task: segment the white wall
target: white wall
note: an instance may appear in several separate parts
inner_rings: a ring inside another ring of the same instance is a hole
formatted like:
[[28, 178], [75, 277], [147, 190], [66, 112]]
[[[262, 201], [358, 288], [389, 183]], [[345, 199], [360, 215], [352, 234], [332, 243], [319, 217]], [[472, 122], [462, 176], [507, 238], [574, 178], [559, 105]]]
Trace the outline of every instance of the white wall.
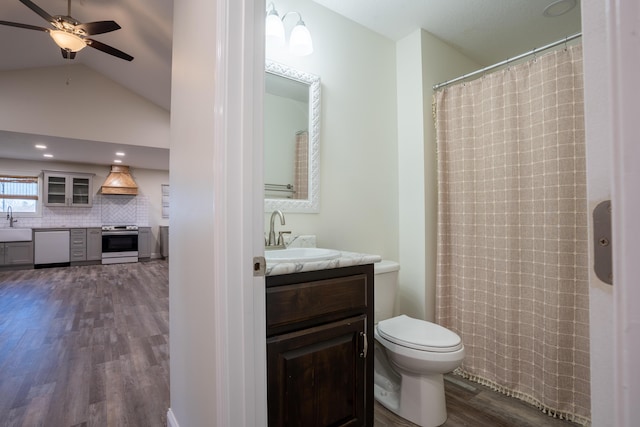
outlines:
[[[22, 217], [15, 215], [19, 220], [18, 226], [31, 227], [98, 227], [104, 224], [101, 208], [108, 203], [110, 197], [98, 194], [102, 184], [109, 173], [109, 166], [42, 161], [28, 161], [0, 158], [0, 173], [12, 172], [39, 173], [43, 170], [49, 170], [69, 172], [90, 173], [95, 174], [93, 181], [94, 207], [88, 208], [44, 207], [39, 217]], [[153, 235], [152, 246], [152, 256], [160, 257], [159, 238], [159, 225], [168, 225], [168, 219], [163, 219], [161, 215], [161, 184], [169, 183], [169, 175], [168, 171], [144, 169], [131, 169], [132, 175], [139, 188], [139, 193], [134, 200], [137, 206], [133, 221], [140, 226], [151, 226]], [[6, 226], [5, 222], [1, 222], [0, 227]]]
[[[275, 3], [280, 16], [289, 11], [299, 11], [312, 35], [315, 53], [306, 57], [294, 57], [284, 53], [266, 52], [269, 59], [318, 76], [321, 80], [320, 177], [320, 212], [316, 214], [285, 214], [286, 225], [276, 229], [289, 230], [296, 234], [317, 234], [318, 246], [377, 254], [390, 259], [398, 259], [398, 181], [395, 78], [395, 47], [393, 42], [309, 0], [285, 0]], [[292, 16], [286, 19], [285, 27], [289, 32], [296, 19]], [[268, 231], [269, 213], [265, 213], [265, 227]]]
[[169, 148], [169, 112], [126, 89], [83, 65], [79, 64], [62, 66], [0, 72], [0, 129], [8, 131], [143, 146]]
[[[215, 316], [213, 308], [218, 297], [213, 281], [214, 233], [214, 194], [217, 177], [223, 177], [226, 171], [214, 171], [215, 133], [213, 126], [216, 60], [207, 37], [199, 37], [193, 33], [209, 27], [216, 21], [218, 1], [190, 0], [174, 3], [174, 23], [172, 85], [171, 149], [170, 156], [171, 214], [169, 286], [170, 300], [170, 381], [171, 411], [182, 426], [215, 426], [218, 396], [215, 385], [225, 364], [216, 351]], [[199, 201], [197, 209], [185, 208], [195, 201]], [[179, 210], [176, 206], [186, 207]]]
[[435, 308], [435, 287], [437, 204], [436, 143], [434, 123], [432, 113], [432, 85], [479, 68], [478, 65], [426, 31], [417, 30], [397, 43], [397, 91], [399, 201], [399, 241], [400, 283], [398, 295], [398, 311], [422, 319], [433, 321]]

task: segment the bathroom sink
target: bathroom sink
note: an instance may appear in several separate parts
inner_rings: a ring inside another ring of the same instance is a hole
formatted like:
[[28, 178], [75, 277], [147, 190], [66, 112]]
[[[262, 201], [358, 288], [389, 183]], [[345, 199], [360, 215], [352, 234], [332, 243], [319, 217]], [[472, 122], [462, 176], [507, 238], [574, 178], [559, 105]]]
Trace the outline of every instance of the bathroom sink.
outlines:
[[320, 261], [334, 259], [340, 257], [340, 252], [332, 249], [316, 248], [288, 248], [286, 249], [269, 250], [265, 251], [265, 257], [267, 262], [277, 262], [282, 263]]
[[32, 240], [32, 229], [28, 228], [0, 228], [0, 242], [30, 241]]

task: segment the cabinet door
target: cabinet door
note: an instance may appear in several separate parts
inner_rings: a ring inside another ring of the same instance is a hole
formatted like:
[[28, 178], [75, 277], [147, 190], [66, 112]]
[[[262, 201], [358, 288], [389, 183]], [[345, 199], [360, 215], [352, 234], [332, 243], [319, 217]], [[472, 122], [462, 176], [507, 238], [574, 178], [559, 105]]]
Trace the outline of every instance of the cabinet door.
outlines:
[[102, 232], [100, 228], [87, 228], [87, 241], [86, 254], [87, 260], [101, 260], [102, 256]]
[[92, 204], [92, 177], [88, 176], [70, 176], [70, 205], [78, 207], [90, 207]]
[[6, 265], [12, 265], [33, 264], [34, 260], [33, 253], [33, 242], [10, 242], [5, 244], [5, 257], [4, 257]]
[[44, 204], [47, 206], [66, 206], [68, 201], [67, 198], [67, 181], [68, 177], [65, 175], [45, 174], [44, 179]]
[[0, 243], [0, 266], [5, 265], [5, 251], [6, 253], [5, 247], [5, 243]]
[[269, 427], [289, 426], [364, 426], [366, 422], [365, 417], [365, 355], [363, 351], [366, 346], [366, 315], [356, 317], [273, 337], [267, 340], [267, 352]]
[[151, 227], [140, 227], [138, 230], [138, 254], [139, 258], [151, 258]]

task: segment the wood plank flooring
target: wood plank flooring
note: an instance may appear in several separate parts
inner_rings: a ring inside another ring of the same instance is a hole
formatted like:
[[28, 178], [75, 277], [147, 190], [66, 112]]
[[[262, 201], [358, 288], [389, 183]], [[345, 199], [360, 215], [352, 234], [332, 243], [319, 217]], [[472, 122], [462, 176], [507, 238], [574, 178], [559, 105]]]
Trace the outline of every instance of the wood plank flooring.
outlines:
[[168, 295], [168, 280], [167, 263], [159, 260], [146, 263], [88, 266], [0, 272], [0, 426], [50, 426], [54, 427], [83, 426], [166, 426], [166, 412], [169, 406]]
[[[69, 427], [110, 426], [163, 427], [167, 426], [166, 413], [169, 406], [168, 295], [168, 270], [166, 261], [156, 260], [147, 263], [88, 266], [0, 272], [0, 426], [24, 426]], [[444, 427], [572, 427], [577, 425], [549, 417], [533, 407], [457, 377], [451, 377], [445, 382], [449, 417]], [[415, 427], [376, 404], [375, 427]]]
[[[517, 399], [508, 397], [479, 384], [471, 382], [455, 375], [450, 374], [445, 376], [445, 389], [448, 417], [443, 427], [578, 427], [578, 424], [550, 417], [534, 407]], [[376, 402], [374, 413], [374, 427], [416, 427], [416, 425], [399, 417]]]

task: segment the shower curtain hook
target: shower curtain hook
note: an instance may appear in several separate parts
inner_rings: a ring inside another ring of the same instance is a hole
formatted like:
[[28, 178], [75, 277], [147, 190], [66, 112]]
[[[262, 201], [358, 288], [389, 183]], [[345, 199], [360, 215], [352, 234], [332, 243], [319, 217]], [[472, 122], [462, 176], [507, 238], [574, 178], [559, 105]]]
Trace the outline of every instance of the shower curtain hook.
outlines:
[[566, 35], [564, 45], [564, 50], [567, 51], [568, 49], [567, 43], [568, 39], [568, 35], [567, 37]]

